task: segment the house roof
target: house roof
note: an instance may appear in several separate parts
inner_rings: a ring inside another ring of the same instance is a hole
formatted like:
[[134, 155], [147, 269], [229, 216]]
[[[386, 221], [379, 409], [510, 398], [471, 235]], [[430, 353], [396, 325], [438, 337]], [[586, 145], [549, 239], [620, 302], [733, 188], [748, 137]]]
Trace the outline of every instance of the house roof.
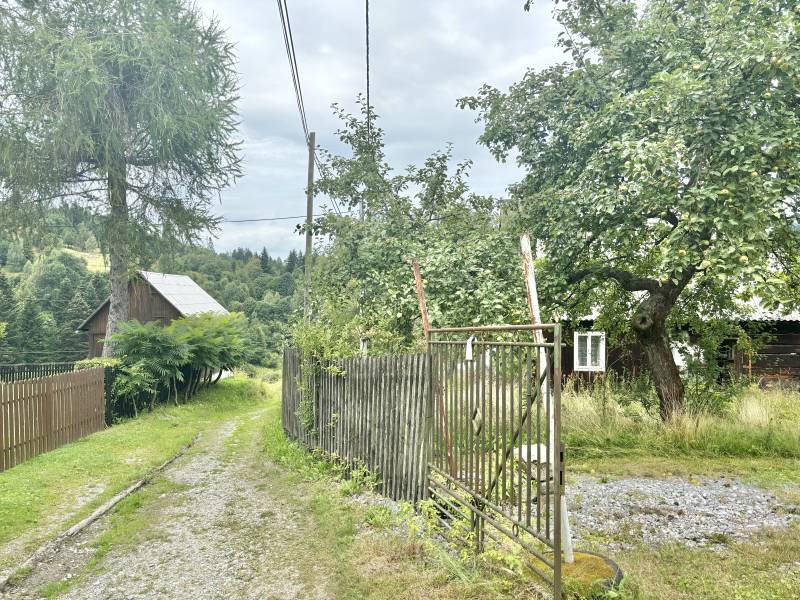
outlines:
[[[144, 271], [139, 271], [139, 276], [158, 292], [171, 305], [183, 316], [187, 316], [202, 313], [229, 314], [226, 309], [192, 279], [188, 276]], [[86, 329], [89, 323], [110, 301], [110, 296], [93, 311], [91, 315], [78, 327], [78, 331]]]

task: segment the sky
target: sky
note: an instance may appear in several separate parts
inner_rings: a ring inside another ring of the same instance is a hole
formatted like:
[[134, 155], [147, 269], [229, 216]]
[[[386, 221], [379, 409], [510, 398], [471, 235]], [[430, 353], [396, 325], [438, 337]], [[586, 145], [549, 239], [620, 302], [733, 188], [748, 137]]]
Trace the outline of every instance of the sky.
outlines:
[[[551, 2], [535, 2], [530, 12], [523, 11], [523, 0], [373, 0], [370, 4], [370, 100], [385, 132], [387, 161], [397, 170], [420, 163], [433, 152], [453, 143], [454, 162], [470, 159], [474, 162], [469, 183], [476, 193], [503, 196], [508, 185], [520, 179], [520, 172], [514, 163], [499, 164], [477, 141], [482, 129], [473, 112], [456, 108], [456, 99], [476, 92], [484, 82], [502, 89], [521, 79], [527, 69], [544, 67], [564, 58], [556, 43], [559, 27], [551, 16]], [[236, 44], [241, 81], [240, 134], [243, 141], [244, 176], [232, 187], [223, 192], [218, 214], [228, 220], [304, 215], [307, 168], [307, 151], [294, 96], [276, 2], [269, 0], [199, 0], [198, 5], [208, 15], [215, 15], [227, 30], [229, 40]], [[317, 132], [317, 145], [337, 153], [346, 152], [334, 136], [339, 124], [329, 108], [335, 102], [354, 112], [357, 94], [365, 92], [365, 0], [287, 0], [309, 129]], [[258, 223], [224, 223], [213, 246], [222, 252], [240, 246], [257, 250], [265, 246], [273, 256], [284, 256], [292, 249], [302, 249], [304, 239], [294, 231], [299, 219]], [[326, 199], [317, 198], [316, 210], [325, 210]]]

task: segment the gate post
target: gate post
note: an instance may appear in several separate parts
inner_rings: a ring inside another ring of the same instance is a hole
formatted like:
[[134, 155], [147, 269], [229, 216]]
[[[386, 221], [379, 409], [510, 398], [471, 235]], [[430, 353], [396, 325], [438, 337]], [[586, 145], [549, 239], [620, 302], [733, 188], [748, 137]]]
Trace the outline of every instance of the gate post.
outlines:
[[554, 572], [553, 582], [554, 586], [554, 600], [561, 600], [562, 532], [561, 521], [564, 516], [561, 509], [562, 505], [561, 500], [564, 493], [564, 477], [562, 460], [561, 441], [561, 325], [557, 322], [554, 327], [553, 370], [553, 408], [552, 412], [554, 419], [551, 443], [553, 448], [554, 472], [555, 483], [554, 488], [554, 519], [553, 544], [554, 556], [553, 560]]
[[431, 345], [431, 335], [428, 326], [425, 330], [426, 349], [424, 364], [426, 388], [424, 393], [425, 405], [425, 410], [424, 429], [422, 437], [423, 442], [422, 453], [423, 485], [420, 496], [423, 499], [427, 500], [429, 497], [429, 467], [430, 455], [433, 444], [433, 437], [434, 429], [433, 425], [434, 413], [433, 407], [434, 403], [433, 398], [433, 375]]

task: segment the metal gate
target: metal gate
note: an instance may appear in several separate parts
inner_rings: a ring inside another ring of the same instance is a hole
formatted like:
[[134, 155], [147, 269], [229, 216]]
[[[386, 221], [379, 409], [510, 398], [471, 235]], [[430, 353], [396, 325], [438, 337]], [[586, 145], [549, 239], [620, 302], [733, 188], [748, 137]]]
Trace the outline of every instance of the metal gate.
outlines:
[[435, 501], [440, 524], [449, 530], [466, 529], [464, 537], [482, 552], [489, 538], [502, 544], [512, 539], [532, 554], [528, 566], [552, 585], [555, 599], [561, 596], [562, 499], [564, 480], [560, 423], [561, 361], [561, 326], [555, 324], [429, 329], [428, 339], [433, 411], [429, 455], [429, 497]]

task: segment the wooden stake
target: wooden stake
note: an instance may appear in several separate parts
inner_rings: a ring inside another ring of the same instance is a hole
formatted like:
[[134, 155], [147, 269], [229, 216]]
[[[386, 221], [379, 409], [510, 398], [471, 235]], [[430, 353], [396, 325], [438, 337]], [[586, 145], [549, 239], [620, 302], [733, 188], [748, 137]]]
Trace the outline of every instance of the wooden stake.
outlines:
[[309, 132], [308, 147], [309, 156], [308, 157], [307, 194], [307, 205], [304, 266], [305, 285], [304, 292], [304, 314], [306, 319], [309, 319], [311, 311], [310, 306], [311, 273], [313, 250], [312, 244], [313, 238], [312, 232], [313, 216], [313, 195], [314, 173], [315, 141], [315, 132]]
[[[418, 259], [414, 258], [412, 263], [419, 306], [422, 318], [423, 328], [429, 351], [430, 349], [430, 325], [425, 296], [424, 285], [421, 275]], [[452, 448], [452, 441], [449, 427], [447, 410], [444, 403], [442, 390], [439, 389], [434, 392], [437, 397], [440, 413], [442, 416], [448, 455], [448, 462], [450, 466], [450, 473], [453, 478], [456, 478], [457, 471]]]
[[[530, 236], [525, 232], [520, 238], [520, 243], [529, 310], [532, 325], [542, 325], [542, 320], [540, 310]], [[562, 490], [558, 509], [561, 525], [561, 537], [564, 559], [567, 564], [575, 562], [567, 507], [566, 496]], [[546, 371], [546, 350], [540, 348], [539, 355], [539, 377]], [[542, 330], [537, 329], [533, 331], [536, 344], [545, 342]], [[548, 450], [548, 460], [554, 465], [555, 449], [551, 439], [551, 446]], [[555, 429], [554, 412], [551, 404], [549, 428], [552, 433]], [[545, 383], [541, 391], [549, 404], [553, 400], [546, 396]], [[561, 381], [555, 381], [553, 385], [561, 385]]]

